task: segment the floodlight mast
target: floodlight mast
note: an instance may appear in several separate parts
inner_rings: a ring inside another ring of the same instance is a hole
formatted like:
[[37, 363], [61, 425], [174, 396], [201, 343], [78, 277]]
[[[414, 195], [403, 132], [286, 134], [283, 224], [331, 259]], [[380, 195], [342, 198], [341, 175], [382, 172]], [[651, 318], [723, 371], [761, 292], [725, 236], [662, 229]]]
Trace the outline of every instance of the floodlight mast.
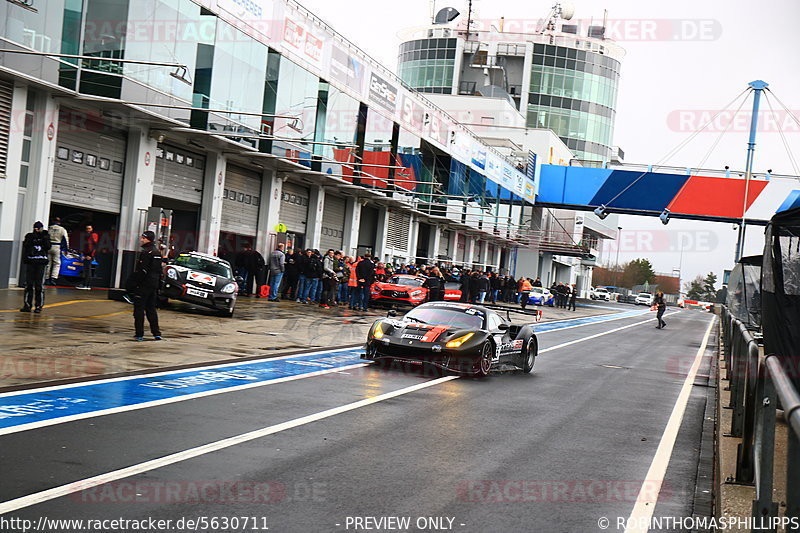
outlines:
[[750, 132], [748, 144], [745, 172], [745, 189], [743, 201], [742, 218], [739, 228], [735, 256], [735, 262], [738, 262], [744, 254], [744, 249], [746, 233], [746, 213], [748, 204], [749, 186], [752, 175], [758, 123], [758, 116], [761, 94], [770, 85], [762, 80], [757, 80], [747, 84], [753, 91], [753, 105]]

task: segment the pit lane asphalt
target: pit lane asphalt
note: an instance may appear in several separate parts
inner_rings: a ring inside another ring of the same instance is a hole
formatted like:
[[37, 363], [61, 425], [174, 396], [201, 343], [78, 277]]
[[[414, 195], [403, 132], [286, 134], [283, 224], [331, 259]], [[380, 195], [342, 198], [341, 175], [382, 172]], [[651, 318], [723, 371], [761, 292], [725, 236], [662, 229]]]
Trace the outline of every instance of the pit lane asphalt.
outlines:
[[[343, 531], [348, 516], [454, 516], [454, 529], [462, 531], [597, 531], [598, 517], [628, 517], [684, 378], [687, 362], [693, 359], [711, 317], [705, 313], [685, 311], [668, 318], [668, 330], [653, 330], [653, 321], [541, 354], [532, 375], [510, 372], [496, 373], [484, 380], [458, 379], [116, 482], [116, 489], [134, 481], [158, 486], [159, 482], [271, 482], [285, 491], [279, 502], [260, 504], [244, 501], [165, 502], [162, 497], [133, 503], [118, 495], [99, 503], [86, 503], [81, 492], [8, 513], [5, 517], [98, 518], [108, 517], [263, 516], [272, 531]], [[62, 424], [0, 437], [0, 460], [3, 466], [1, 502], [190, 448], [431, 380], [423, 372], [367, 367], [182, 402]], [[668, 492], [658, 506], [674, 516], [690, 516], [704, 398], [693, 393], [668, 474]], [[541, 350], [653, 318], [647, 315], [541, 334]], [[517, 481], [531, 481], [540, 489], [534, 502], [513, 490], [498, 502], [484, 501], [497, 493], [484, 490], [493, 479], [498, 487], [514, 488]], [[611, 483], [611, 489], [598, 496], [585, 495], [594, 482]], [[561, 481], [571, 489], [559, 493]]]

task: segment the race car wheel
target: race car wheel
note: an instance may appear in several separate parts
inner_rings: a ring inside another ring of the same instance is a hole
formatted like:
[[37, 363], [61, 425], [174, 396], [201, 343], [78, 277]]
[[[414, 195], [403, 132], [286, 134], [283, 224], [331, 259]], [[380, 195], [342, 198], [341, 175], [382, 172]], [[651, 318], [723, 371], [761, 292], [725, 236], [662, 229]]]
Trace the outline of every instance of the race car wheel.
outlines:
[[226, 317], [228, 318], [233, 317], [235, 308], [234, 304], [231, 304], [227, 310], [224, 310], [220, 313], [222, 317]]
[[531, 336], [527, 341], [525, 349], [523, 353], [524, 358], [523, 363], [521, 367], [524, 373], [530, 373], [533, 369], [535, 361], [538, 351], [538, 344], [535, 337]]
[[491, 341], [487, 340], [481, 346], [479, 350], [480, 357], [476, 369], [475, 376], [484, 377], [488, 375], [491, 369], [494, 352], [494, 347]]

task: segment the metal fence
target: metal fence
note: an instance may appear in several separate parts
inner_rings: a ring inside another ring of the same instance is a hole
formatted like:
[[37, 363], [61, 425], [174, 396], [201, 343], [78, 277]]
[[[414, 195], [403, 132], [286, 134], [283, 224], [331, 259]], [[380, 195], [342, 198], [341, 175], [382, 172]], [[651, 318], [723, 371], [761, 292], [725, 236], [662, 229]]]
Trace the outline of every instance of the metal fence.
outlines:
[[778, 516], [778, 503], [773, 501], [773, 486], [775, 455], [775, 434], [777, 409], [781, 407], [788, 425], [788, 434], [786, 446], [786, 517], [800, 517], [800, 396], [787, 371], [794, 368], [788, 358], [775, 355], [761, 356], [758, 344], [743, 323], [732, 315], [726, 307], [721, 307], [721, 331], [723, 356], [726, 364], [726, 376], [730, 384], [730, 399], [728, 407], [733, 410], [729, 436], [741, 438], [738, 452], [735, 482], [754, 485], [757, 497], [753, 502], [754, 531], [774, 531], [772, 518]]

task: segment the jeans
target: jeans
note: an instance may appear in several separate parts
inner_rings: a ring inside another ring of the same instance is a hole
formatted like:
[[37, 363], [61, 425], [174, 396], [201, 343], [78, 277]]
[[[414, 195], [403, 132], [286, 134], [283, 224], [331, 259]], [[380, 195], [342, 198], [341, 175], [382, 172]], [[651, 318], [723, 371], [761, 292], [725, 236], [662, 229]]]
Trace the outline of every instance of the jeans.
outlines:
[[370, 295], [370, 287], [367, 285], [356, 289], [357, 296], [356, 300], [355, 307], [364, 310], [366, 310], [368, 307]]
[[303, 296], [306, 286], [306, 282], [307, 278], [303, 273], [298, 276], [297, 286], [296, 290], [295, 295], [296, 300], [301, 301], [303, 300]]
[[349, 301], [350, 293], [350, 288], [346, 282], [341, 282], [339, 285], [337, 297], [337, 302], [341, 303]]
[[271, 273], [270, 286], [270, 291], [269, 300], [278, 300], [278, 294], [281, 283], [284, 273], [282, 272], [278, 272], [276, 273]]
[[352, 287], [348, 286], [349, 294], [350, 292], [350, 297], [349, 304], [351, 308], [355, 308], [359, 305], [361, 297], [360, 290], [358, 287]]
[[659, 307], [657, 311], [657, 315], [658, 325], [659, 328], [664, 328], [662, 327], [666, 326], [666, 322], [662, 320], [662, 316], [664, 315], [666, 308], [664, 307]]
[[306, 278], [305, 281], [303, 290], [300, 296], [301, 301], [308, 300], [308, 299], [315, 300], [319, 288], [320, 282], [320, 278]]
[[476, 303], [483, 304], [486, 295], [486, 291], [478, 291], [478, 293], [476, 297]]
[[502, 292], [498, 289], [495, 289], [491, 291], [491, 304], [495, 304], [500, 297], [500, 292]]

